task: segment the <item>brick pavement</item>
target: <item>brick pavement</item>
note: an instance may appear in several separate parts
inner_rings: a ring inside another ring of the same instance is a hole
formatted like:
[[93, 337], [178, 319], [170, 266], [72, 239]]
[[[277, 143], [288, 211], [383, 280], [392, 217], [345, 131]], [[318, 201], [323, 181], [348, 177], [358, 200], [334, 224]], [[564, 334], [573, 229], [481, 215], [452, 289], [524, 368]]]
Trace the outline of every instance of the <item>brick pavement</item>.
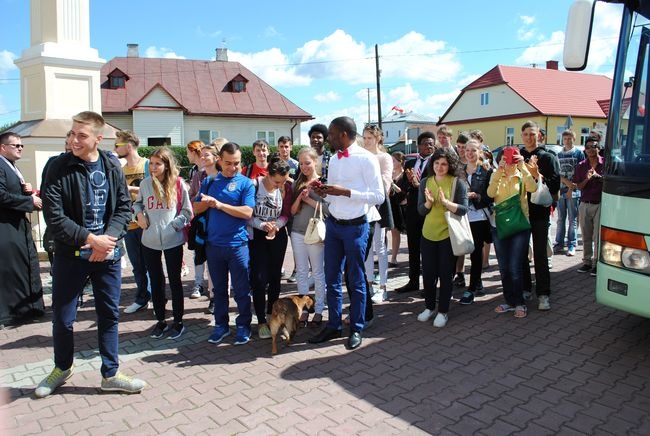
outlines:
[[[151, 310], [121, 317], [120, 330], [122, 370], [145, 379], [152, 385], [139, 396], [101, 394], [98, 388], [100, 375], [92, 297], [80, 311], [75, 336], [76, 346], [75, 375], [49, 399], [33, 400], [33, 388], [52, 367], [50, 316], [41, 322], [0, 331], [0, 404], [0, 434], [163, 434], [492, 434], [650, 434], [650, 321], [597, 305], [593, 295], [595, 279], [575, 272], [581, 257], [554, 256], [552, 310], [542, 314], [532, 303], [526, 320], [492, 312], [500, 300], [498, 272], [493, 266], [483, 277], [489, 293], [470, 306], [452, 305], [448, 326], [440, 330], [414, 319], [424, 305], [416, 292], [401, 297], [390, 291], [406, 282], [405, 240], [398, 269], [390, 270], [389, 293], [393, 299], [376, 307], [377, 321], [365, 334], [363, 346], [352, 353], [344, 349], [345, 338], [315, 347], [305, 342], [316, 331], [312, 326], [300, 330], [292, 347], [281, 346], [279, 355], [271, 358], [269, 341], [256, 339], [246, 346], [234, 347], [230, 338], [220, 345], [207, 344], [211, 319], [202, 313], [207, 301], [186, 300], [187, 333], [178, 341], [148, 339], [147, 333], [154, 323]], [[133, 284], [128, 269], [125, 273], [123, 306], [132, 302]], [[295, 292], [295, 286], [283, 284], [283, 292]], [[292, 267], [289, 255], [284, 265], [289, 272]], [[187, 276], [184, 281], [188, 293], [192, 282]]]

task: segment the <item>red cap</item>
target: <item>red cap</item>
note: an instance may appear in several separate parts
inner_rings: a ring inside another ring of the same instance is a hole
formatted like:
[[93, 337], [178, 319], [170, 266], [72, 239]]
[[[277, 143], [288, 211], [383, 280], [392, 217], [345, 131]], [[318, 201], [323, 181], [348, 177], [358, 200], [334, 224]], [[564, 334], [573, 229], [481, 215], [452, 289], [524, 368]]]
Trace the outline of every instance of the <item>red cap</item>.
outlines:
[[505, 159], [507, 165], [508, 164], [514, 164], [514, 157], [520, 155], [518, 148], [514, 147], [505, 147], [503, 155]]

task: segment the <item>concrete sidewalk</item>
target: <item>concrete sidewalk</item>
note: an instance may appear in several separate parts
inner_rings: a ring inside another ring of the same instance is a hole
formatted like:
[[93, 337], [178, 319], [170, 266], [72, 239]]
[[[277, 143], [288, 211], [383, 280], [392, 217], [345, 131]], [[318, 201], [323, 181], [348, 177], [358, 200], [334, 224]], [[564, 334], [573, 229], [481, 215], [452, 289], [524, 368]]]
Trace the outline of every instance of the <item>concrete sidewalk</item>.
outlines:
[[[305, 342], [317, 330], [314, 326], [299, 330], [295, 344], [271, 358], [270, 341], [255, 339], [245, 346], [232, 346], [232, 335], [219, 345], [208, 344], [212, 318], [202, 313], [208, 301], [185, 299], [187, 333], [178, 341], [149, 339], [148, 334], [154, 323], [152, 310], [122, 316], [120, 324], [121, 370], [146, 380], [151, 386], [140, 395], [103, 394], [98, 389], [100, 378], [92, 296], [88, 297], [75, 326], [76, 355], [74, 376], [50, 398], [34, 400], [33, 387], [52, 369], [51, 315], [40, 322], [0, 331], [0, 385], [5, 387], [1, 434], [301, 434], [552, 434], [650, 434], [650, 321], [596, 305], [594, 298], [595, 278], [576, 272], [582, 252], [573, 257], [557, 255], [553, 259], [551, 312], [538, 312], [536, 301], [531, 302], [527, 319], [515, 319], [511, 314], [499, 315], [492, 310], [501, 301], [499, 273], [493, 265], [483, 276], [488, 294], [467, 307], [452, 302], [448, 326], [438, 330], [415, 319], [425, 305], [417, 293], [398, 295], [391, 291], [406, 282], [407, 270], [404, 239], [398, 268], [390, 270], [389, 291], [392, 300], [376, 306], [377, 322], [365, 333], [362, 348], [352, 352], [344, 349], [345, 338], [316, 346]], [[131, 272], [125, 269], [122, 307], [131, 303], [134, 293]], [[288, 252], [284, 268], [290, 273], [293, 263]], [[189, 276], [183, 278], [188, 296], [192, 283]], [[295, 292], [295, 285], [283, 284], [283, 292]], [[186, 253], [186, 263], [191, 266], [191, 253]]]

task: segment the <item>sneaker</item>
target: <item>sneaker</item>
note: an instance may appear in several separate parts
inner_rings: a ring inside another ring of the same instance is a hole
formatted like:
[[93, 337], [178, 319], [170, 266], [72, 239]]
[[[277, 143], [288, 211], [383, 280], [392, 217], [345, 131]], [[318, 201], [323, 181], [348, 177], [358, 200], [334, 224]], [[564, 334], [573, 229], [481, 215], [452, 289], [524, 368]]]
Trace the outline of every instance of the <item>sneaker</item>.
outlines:
[[582, 273], [590, 273], [592, 269], [591, 265], [587, 264], [583, 264], [580, 268], [577, 269], [577, 272]]
[[62, 385], [72, 376], [73, 372], [73, 366], [66, 370], [62, 370], [57, 367], [55, 367], [47, 377], [40, 382], [36, 389], [34, 393], [37, 398], [43, 398], [48, 396], [54, 392], [58, 387]]
[[[250, 332], [250, 328], [245, 326], [237, 326], [237, 330], [236, 337], [234, 343], [234, 345], [242, 345], [248, 343], [250, 340], [251, 333]], [[270, 336], [270, 329], [269, 331], [269, 338]], [[267, 329], [268, 331], [268, 326]]]
[[553, 253], [555, 254], [559, 254], [563, 252], [564, 252], [564, 246], [559, 244], [555, 244], [553, 247]]
[[168, 336], [167, 335], [167, 339], [176, 339], [178, 338], [185, 332], [186, 328], [183, 323], [174, 323], [170, 330], [170, 332]]
[[595, 265], [592, 270], [591, 268], [590, 274], [591, 276], [596, 277], [597, 275], [597, 268]]
[[475, 292], [477, 296], [483, 296], [485, 295], [484, 286], [482, 280], [479, 279], [479, 280], [476, 286]]
[[376, 292], [372, 295], [371, 299], [373, 303], [378, 304], [383, 302], [384, 301], [382, 292]]
[[135, 302], [125, 308], [124, 311], [125, 314], [131, 314], [143, 309], [147, 309], [148, 305], [147, 303], [143, 304], [140, 304]]
[[211, 335], [208, 340], [209, 343], [216, 344], [220, 343], [224, 338], [230, 335], [230, 331], [229, 327], [226, 325], [224, 326], [215, 326]]
[[453, 280], [453, 285], [457, 287], [465, 287], [466, 285], [464, 275], [463, 273], [456, 273], [456, 274]]
[[532, 300], [532, 292], [530, 291], [523, 291], [522, 294], [524, 300], [528, 301]]
[[448, 315], [444, 313], [439, 312], [436, 316], [433, 322], [433, 326], [437, 328], [441, 328], [446, 326], [448, 319]]
[[576, 249], [574, 248], [569, 248], [567, 251], [566, 255], [570, 257], [575, 256], [576, 252]]
[[470, 291], [465, 291], [459, 302], [462, 305], [469, 305], [473, 303], [474, 299], [474, 293]]
[[200, 285], [196, 285], [192, 290], [192, 291], [189, 298], [192, 299], [197, 299], [201, 297], [204, 291], [203, 287]]
[[166, 322], [162, 321], [157, 323], [156, 324], [152, 330], [150, 336], [152, 338], [159, 339], [163, 337], [165, 333], [169, 330], [169, 327]]
[[271, 338], [271, 333], [269, 328], [267, 324], [265, 323], [264, 323], [258, 326], [258, 335], [260, 339], [267, 339]]
[[286, 279], [287, 283], [296, 283], [296, 271], [295, 271], [293, 272], [292, 272], [291, 276]]
[[426, 309], [420, 313], [417, 318], [418, 321], [422, 322], [426, 322], [430, 320], [433, 317], [434, 311], [429, 309]]
[[206, 314], [213, 314], [214, 312], [214, 299], [210, 299], [209, 304], [205, 311], [203, 312]]
[[551, 309], [549, 298], [550, 297], [546, 295], [542, 295], [538, 297], [538, 310], [543, 311], [547, 311]]
[[132, 394], [140, 393], [146, 385], [145, 381], [130, 377], [118, 371], [115, 376], [108, 378], [102, 378], [101, 387], [101, 391], [120, 392]]

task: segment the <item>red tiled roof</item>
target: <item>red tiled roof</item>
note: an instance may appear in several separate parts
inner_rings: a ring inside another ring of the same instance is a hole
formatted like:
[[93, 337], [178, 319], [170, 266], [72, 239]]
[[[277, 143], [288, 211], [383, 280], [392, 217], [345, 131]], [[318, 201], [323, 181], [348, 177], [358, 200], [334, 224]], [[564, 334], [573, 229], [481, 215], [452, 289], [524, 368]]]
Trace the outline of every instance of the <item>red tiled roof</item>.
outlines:
[[465, 87], [463, 91], [505, 84], [538, 110], [542, 115], [553, 115], [595, 117], [603, 117], [607, 115], [599, 103], [610, 98], [611, 94], [612, 80], [605, 76], [540, 68], [517, 67], [498, 65]]
[[[163, 88], [188, 114], [197, 115], [285, 118], [305, 120], [314, 119], [311, 115], [297, 106], [238, 62], [126, 57], [116, 57], [101, 68], [102, 90], [102, 113], [126, 113], [134, 109], [143, 98], [157, 87]], [[129, 76], [123, 89], [108, 89], [108, 74], [117, 68]], [[239, 74], [247, 80], [245, 92], [231, 92], [225, 91], [227, 84]]]

